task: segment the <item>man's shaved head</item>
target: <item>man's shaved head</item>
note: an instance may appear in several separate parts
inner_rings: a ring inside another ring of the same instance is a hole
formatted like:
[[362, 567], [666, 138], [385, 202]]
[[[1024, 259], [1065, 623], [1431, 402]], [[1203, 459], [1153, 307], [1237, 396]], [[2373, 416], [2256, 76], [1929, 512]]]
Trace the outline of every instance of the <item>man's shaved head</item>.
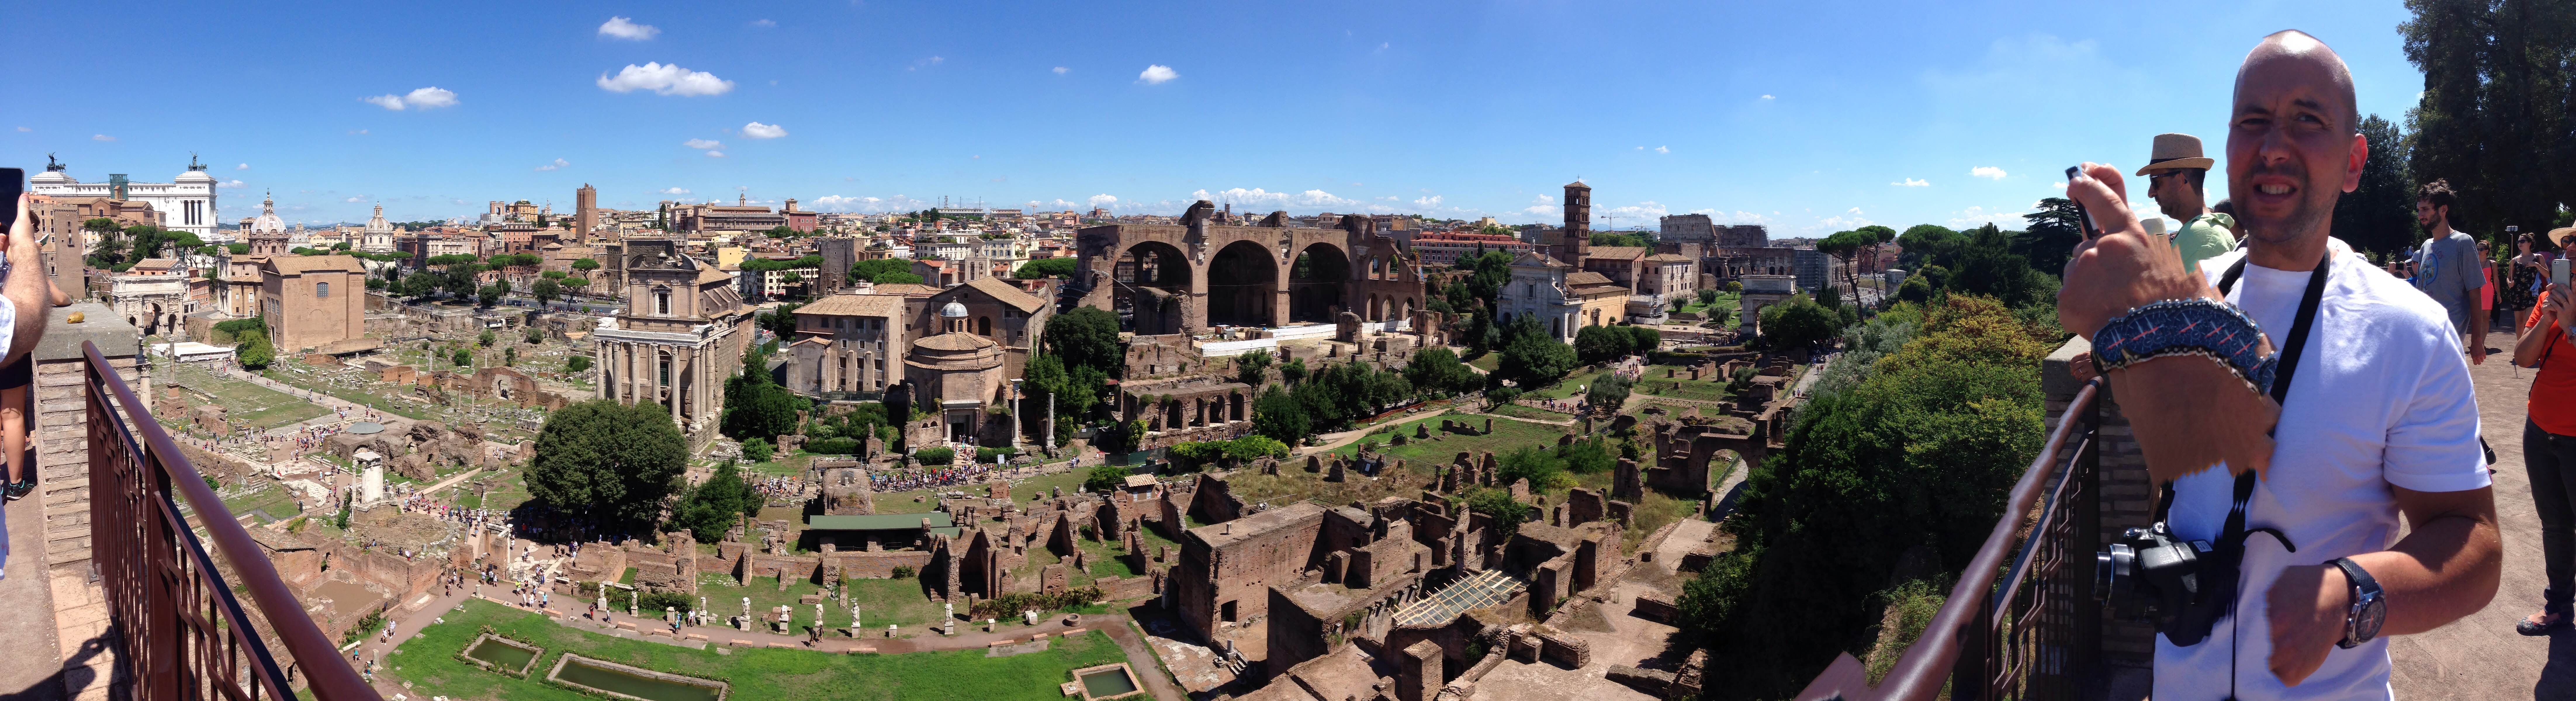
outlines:
[[2325, 70], [2334, 92], [2338, 94], [2342, 129], [2348, 132], [2356, 132], [2359, 118], [2353, 79], [2348, 67], [2338, 54], [2320, 40], [2300, 30], [2281, 30], [2264, 37], [2240, 65], [2238, 84], [2241, 89], [2246, 73], [2255, 69], [2259, 63], [2277, 60], [2287, 60], [2312, 63]]
[[[2332, 211], [2340, 194], [2356, 187], [2370, 147], [2357, 133], [2357, 100], [2350, 71], [2340, 57], [2313, 36], [2291, 29], [2266, 36], [2244, 59], [2234, 84], [2227, 144], [2229, 195], [2239, 209], [2237, 216], [2264, 253], [2286, 253], [2322, 247], [2330, 229]], [[2274, 268], [2299, 271], [2313, 265], [2313, 258], [2285, 262], [2299, 267]]]

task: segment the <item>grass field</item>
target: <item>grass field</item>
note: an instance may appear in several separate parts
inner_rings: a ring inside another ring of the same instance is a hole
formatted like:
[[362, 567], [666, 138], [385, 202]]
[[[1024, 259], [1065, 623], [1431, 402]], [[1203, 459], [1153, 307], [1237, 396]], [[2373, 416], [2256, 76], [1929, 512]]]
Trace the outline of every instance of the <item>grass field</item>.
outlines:
[[[295, 496], [291, 491], [271, 480], [262, 478], [249, 480], [253, 486], [243, 493], [226, 497], [223, 504], [235, 516], [252, 515], [252, 523], [265, 524], [275, 520], [290, 519], [297, 515]], [[265, 514], [266, 518], [253, 513]]]
[[[331, 414], [330, 410], [293, 396], [244, 380], [215, 373], [202, 367], [181, 363], [161, 363], [154, 368], [166, 378], [164, 388], [179, 392], [194, 404], [223, 406], [227, 409], [226, 420], [233, 425], [265, 430]], [[176, 424], [175, 417], [160, 417], [167, 424]]]
[[[753, 577], [747, 587], [734, 585], [731, 575], [719, 573], [699, 573], [700, 590], [712, 612], [720, 616], [740, 615], [742, 598], [750, 598], [755, 615], [764, 615], [783, 603], [792, 606], [795, 631], [814, 623], [813, 605], [799, 603], [799, 598], [823, 588], [808, 579], [792, 579], [784, 592], [777, 589], [777, 577]], [[854, 603], [861, 608], [864, 624], [873, 629], [891, 624], [910, 629], [936, 624], [942, 614], [939, 605], [928, 600], [917, 577], [900, 579], [844, 579], [845, 585], [850, 587]], [[850, 614], [836, 599], [825, 603], [825, 623], [827, 628], [848, 627]], [[612, 595], [612, 604], [620, 604]]]
[[1614, 370], [1606, 370], [1571, 375], [1552, 386], [1528, 392], [1525, 396], [1532, 398], [1561, 399], [1572, 397], [1583, 391], [1599, 377]]
[[1490, 373], [1498, 370], [1501, 359], [1501, 353], [1490, 352], [1467, 363], [1472, 366]]
[[1520, 404], [1508, 404], [1493, 407], [1490, 413], [1499, 415], [1543, 421], [1570, 421], [1574, 415], [1560, 412], [1556, 412]]
[[[1501, 419], [1493, 421], [1494, 434], [1474, 436], [1442, 433], [1438, 429], [1440, 419], [1447, 418], [1468, 421], [1482, 429], [1483, 416], [1446, 416], [1405, 422], [1394, 429], [1408, 437], [1408, 444], [1401, 446], [1388, 445], [1394, 432], [1373, 434], [1361, 441], [1335, 449], [1330, 453], [1346, 456], [1356, 455], [1360, 442], [1377, 441], [1379, 454], [1414, 462], [1448, 463], [1459, 452], [1489, 452], [1502, 453], [1523, 446], [1554, 446], [1558, 438], [1568, 432], [1564, 427]], [[1428, 424], [1433, 439], [1413, 439], [1414, 426]], [[1301, 463], [1297, 472], [1303, 475]], [[1283, 476], [1290, 471], [1283, 468]]]
[[1046, 651], [994, 658], [979, 650], [892, 655], [827, 653], [796, 649], [693, 650], [659, 643], [621, 639], [569, 629], [541, 616], [478, 600], [469, 600], [464, 611], [445, 614], [445, 622], [431, 625], [386, 657], [384, 672], [414, 685], [409, 695], [415, 698], [506, 699], [513, 701], [593, 701], [591, 696], [538, 681], [506, 677], [457, 660], [457, 656], [487, 624], [505, 636], [542, 646], [545, 655], [537, 661], [538, 679], [566, 652], [653, 670], [727, 681], [733, 701], [803, 700], [824, 698], [881, 701], [1062, 701], [1057, 684], [1071, 680], [1070, 670], [1125, 660], [1117, 645], [1101, 632], [1053, 640]]

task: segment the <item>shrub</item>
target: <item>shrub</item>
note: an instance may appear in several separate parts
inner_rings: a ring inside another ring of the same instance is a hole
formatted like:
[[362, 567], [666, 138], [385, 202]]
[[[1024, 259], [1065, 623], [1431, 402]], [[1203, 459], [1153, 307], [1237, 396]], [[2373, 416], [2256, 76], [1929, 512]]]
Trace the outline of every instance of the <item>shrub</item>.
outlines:
[[954, 452], [951, 448], [943, 447], [928, 447], [917, 450], [911, 455], [923, 465], [947, 465], [952, 463], [955, 457]]
[[571, 356], [566, 363], [566, 372], [582, 372], [587, 370], [591, 365], [591, 358], [582, 356]]
[[1103, 594], [1097, 587], [1085, 587], [1052, 594], [1024, 593], [1011, 593], [988, 599], [978, 600], [971, 606], [969, 614], [970, 618], [990, 618], [994, 619], [1017, 618], [1025, 611], [1034, 610], [1043, 612], [1069, 608], [1088, 604], [1101, 598]]
[[1490, 403], [1497, 406], [1510, 404], [1518, 398], [1523, 392], [1519, 387], [1504, 387], [1487, 392]]
[[1125, 478], [1132, 474], [1128, 468], [1122, 466], [1103, 465], [1092, 468], [1083, 486], [1083, 490], [1095, 492], [1114, 490], [1123, 486]]
[[761, 438], [755, 437], [742, 441], [741, 445], [744, 457], [751, 462], [767, 462], [774, 453], [774, 447], [767, 441]]
[[846, 437], [838, 437], [811, 441], [805, 443], [804, 451], [819, 454], [844, 455], [857, 454], [863, 446], [859, 440]]
[[891, 577], [894, 579], [906, 579], [912, 577], [915, 573], [914, 567], [906, 566], [896, 566], [891, 571]]
[[697, 603], [696, 598], [681, 592], [665, 591], [647, 591], [637, 596], [635, 601], [641, 615], [650, 616], [657, 616], [666, 608], [674, 608], [683, 614], [692, 611]]
[[1018, 455], [1018, 449], [1009, 447], [992, 448], [988, 447], [977, 447], [975, 461], [981, 463], [985, 462], [1000, 463]]

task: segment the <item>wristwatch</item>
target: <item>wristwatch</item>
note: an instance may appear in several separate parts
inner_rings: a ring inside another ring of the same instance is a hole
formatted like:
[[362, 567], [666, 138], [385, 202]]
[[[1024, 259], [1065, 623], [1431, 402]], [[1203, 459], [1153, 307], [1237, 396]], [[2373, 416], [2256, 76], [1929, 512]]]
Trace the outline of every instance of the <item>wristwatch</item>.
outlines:
[[2385, 617], [2385, 600], [2381, 588], [2368, 572], [2348, 558], [2338, 558], [2330, 562], [2345, 572], [2351, 588], [2353, 599], [2345, 621], [2343, 638], [2337, 643], [2338, 648], [2349, 649], [2365, 643], [2377, 637]]

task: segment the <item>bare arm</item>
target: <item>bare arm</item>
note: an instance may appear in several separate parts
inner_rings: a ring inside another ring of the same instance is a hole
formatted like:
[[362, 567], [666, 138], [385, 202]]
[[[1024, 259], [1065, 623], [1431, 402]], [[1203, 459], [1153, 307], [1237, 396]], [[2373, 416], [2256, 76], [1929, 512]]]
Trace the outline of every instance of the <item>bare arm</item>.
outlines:
[[[2391, 486], [2393, 496], [2411, 532], [2388, 550], [2350, 556], [2379, 583], [2387, 602], [2380, 636], [2426, 632], [2484, 608], [2498, 590], [2502, 558], [2492, 487], [2452, 492], [2419, 492]], [[2288, 568], [2268, 593], [2271, 632], [2276, 645], [2269, 666], [2279, 680], [2293, 686], [2318, 669], [2344, 633], [2344, 622], [2352, 602], [2350, 582], [2341, 569], [2328, 563]]]
[[17, 315], [13, 337], [4, 357], [0, 357], [0, 365], [13, 363], [22, 358], [36, 345], [44, 329], [54, 295], [35, 240], [28, 199], [21, 195], [18, 217], [12, 225], [5, 246], [5, 254], [12, 272], [0, 287], [0, 296], [5, 296], [15, 307]]
[[2531, 326], [2524, 329], [2513, 350], [2513, 364], [2519, 367], [2536, 368], [2553, 334], [2561, 333], [2562, 326], [2556, 323], [2562, 312], [2567, 306], [2560, 298], [2567, 296], [2568, 288], [2553, 284], [2547, 288], [2541, 296], [2539, 320]]

